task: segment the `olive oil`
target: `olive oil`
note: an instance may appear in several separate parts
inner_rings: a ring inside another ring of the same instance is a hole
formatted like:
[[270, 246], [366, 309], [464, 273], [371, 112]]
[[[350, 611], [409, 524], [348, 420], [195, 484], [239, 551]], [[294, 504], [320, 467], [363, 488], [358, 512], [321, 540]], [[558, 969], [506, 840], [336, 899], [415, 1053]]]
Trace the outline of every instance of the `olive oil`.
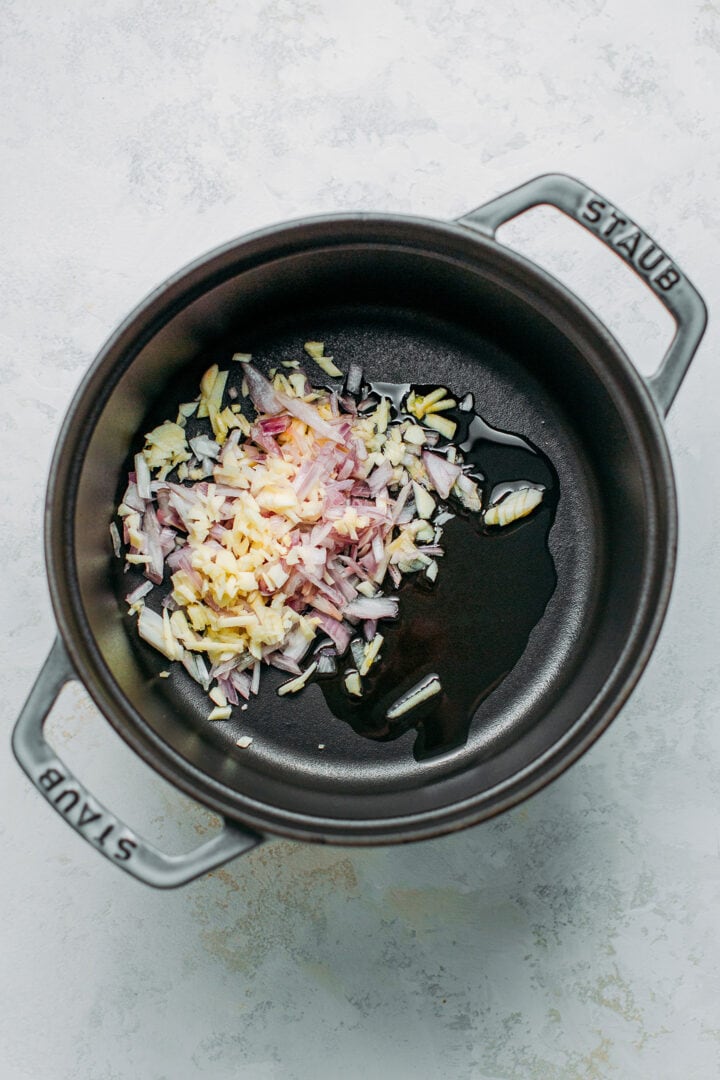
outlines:
[[[413, 754], [419, 760], [449, 751], [465, 743], [477, 707], [516, 665], [555, 588], [557, 575], [548, 544], [559, 495], [557, 475], [549, 459], [522, 436], [493, 428], [476, 413], [456, 409], [445, 413], [458, 424], [452, 444], [442, 440], [437, 453], [457, 445], [483, 493], [483, 508], [522, 485], [544, 488], [542, 504], [529, 516], [501, 528], [485, 527], [482, 515], [469, 513], [451, 496], [442, 518], [442, 556], [436, 581], [431, 584], [420, 574], [406, 575], [397, 591], [400, 612], [396, 622], [382, 621], [378, 627], [385, 638], [379, 659], [364, 678], [362, 699], [347, 694], [342, 673], [354, 663], [349, 656], [339, 664], [337, 675], [318, 681], [331, 711], [361, 735], [375, 740], [394, 740], [412, 727], [418, 729]], [[396, 701], [432, 673], [438, 675], [443, 691], [392, 721], [387, 717]], [[388, 396], [398, 412], [411, 389], [423, 395], [429, 388], [384, 383], [369, 386], [372, 396]]]

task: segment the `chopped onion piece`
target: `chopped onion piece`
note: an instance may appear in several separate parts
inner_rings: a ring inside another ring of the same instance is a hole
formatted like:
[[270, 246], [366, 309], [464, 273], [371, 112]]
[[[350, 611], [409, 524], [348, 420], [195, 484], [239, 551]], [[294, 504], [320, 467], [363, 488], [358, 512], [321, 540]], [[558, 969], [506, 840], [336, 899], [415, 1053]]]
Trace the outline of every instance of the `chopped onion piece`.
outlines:
[[362, 661], [359, 666], [359, 674], [364, 677], [367, 674], [378, 655], [381, 647], [384, 641], [384, 635], [376, 633], [371, 640], [364, 646], [364, 655]]
[[347, 650], [352, 636], [352, 631], [342, 622], [322, 612], [317, 612], [316, 617], [320, 627], [332, 640], [341, 656]]
[[348, 370], [343, 386], [343, 394], [349, 395], [356, 398], [361, 394], [364, 379], [364, 375], [362, 365], [353, 360], [349, 365]]
[[250, 362], [244, 362], [244, 380], [247, 385], [248, 393], [257, 411], [271, 415], [276, 415], [283, 411], [284, 406], [272, 385]]
[[409, 394], [406, 404], [407, 411], [419, 419], [423, 419], [427, 408], [435, 402], [442, 400], [445, 396], [446, 392], [444, 388], [440, 387], [426, 395], [424, 397], [419, 395], [414, 391]]
[[320, 417], [316, 409], [310, 404], [290, 397], [280, 392], [277, 396], [280, 400], [281, 406], [305, 423], [323, 437], [341, 444], [345, 441], [339, 430]]
[[402, 576], [402, 571], [399, 565], [393, 564], [388, 565], [388, 572], [389, 572], [395, 586], [397, 587], [401, 584]]
[[316, 670], [318, 666], [318, 662], [314, 661], [300, 676], [288, 682], [281, 684], [277, 691], [278, 695], [285, 695], [289, 693], [295, 693], [304, 687], [311, 676]]
[[434, 543], [435, 531], [432, 525], [426, 521], [422, 521], [420, 527], [416, 528], [414, 537], [415, 543]]
[[333, 358], [324, 355], [324, 344], [319, 342], [305, 342], [304, 349], [308, 354], [323, 371], [331, 377], [336, 378], [340, 378], [344, 375], [333, 362]]
[[349, 618], [370, 619], [397, 618], [399, 603], [397, 598], [388, 596], [366, 597], [360, 596], [346, 606], [343, 613]]
[[164, 618], [144, 605], [138, 615], [137, 628], [140, 637], [170, 660], [181, 660], [184, 655], [184, 648], [171, 636], [167, 637], [164, 626]]
[[427, 434], [419, 424], [409, 423], [404, 434], [404, 439], [405, 443], [413, 447], [422, 447], [426, 442]]
[[396, 701], [386, 713], [387, 719], [393, 720], [416, 708], [420, 704], [441, 692], [442, 688], [439, 677], [434, 672], [418, 683]]
[[[188, 441], [189, 445], [196, 457], [199, 458], [217, 459], [220, 453], [221, 448], [219, 443], [205, 435], [200, 435]], [[213, 467], [211, 463], [210, 468], [211, 473]]]
[[210, 677], [203, 658], [199, 655], [186, 649], [182, 661], [183, 665], [190, 676], [206, 690], [208, 689], [210, 682]]
[[383, 463], [372, 470], [368, 477], [368, 484], [371, 494], [376, 494], [391, 481], [393, 473], [393, 467], [390, 461], [386, 460]]
[[150, 556], [146, 568], [146, 576], [156, 584], [162, 583], [164, 574], [164, 559], [160, 535], [161, 531], [160, 526], [154, 506], [151, 502], [147, 507], [143, 519], [143, 524], [145, 536], [145, 545], [142, 553]]
[[142, 500], [149, 501], [151, 498], [150, 484], [151, 478], [150, 470], [143, 454], [138, 452], [134, 459], [137, 491], [139, 496]]
[[[247, 671], [239, 671], [236, 669], [230, 672], [229, 679], [233, 688], [243, 699], [248, 699], [251, 693], [251, 678]], [[245, 704], [244, 708], [248, 707]]]
[[488, 508], [485, 512], [484, 519], [486, 525], [504, 526], [529, 514], [543, 501], [543, 491], [536, 488], [521, 488], [511, 493], [499, 502]]
[[317, 664], [317, 675], [319, 676], [336, 674], [337, 670], [337, 664], [334, 656], [327, 653], [322, 653], [318, 655]]
[[412, 482], [417, 514], [424, 519], [430, 519], [435, 511], [436, 507], [435, 501], [426, 489], [415, 481]]
[[258, 660], [254, 663], [250, 691], [253, 695], [257, 695], [259, 691], [260, 673], [260, 661]]
[[310, 647], [313, 639], [306, 636], [301, 627], [298, 626], [286, 637], [283, 648], [282, 653], [286, 658], [295, 661], [296, 663], [302, 660]]
[[353, 660], [358, 668], [362, 665], [365, 655], [365, 642], [359, 638], [351, 640], [350, 649]]
[[[144, 513], [146, 502], [139, 495], [137, 486], [133, 481], [129, 482], [123, 498], [121, 506], [127, 507], [131, 511], [136, 511], [140, 513]], [[120, 516], [127, 516], [125, 513]]]
[[359, 673], [356, 669], [349, 669], [346, 673], [344, 679], [344, 685], [349, 694], [357, 697], [361, 697], [363, 693], [362, 685]]
[[432, 414], [443, 412], [456, 407], [457, 403], [453, 398], [444, 398], [442, 399], [431, 403], [425, 407], [425, 415], [426, 417]]
[[226, 720], [230, 718], [232, 711], [230, 704], [223, 707], [217, 706], [211, 710], [207, 718], [210, 721]]
[[391, 523], [396, 525], [402, 513], [408, 498], [412, 490], [412, 482], [405, 483], [396, 500], [391, 517]]
[[278, 652], [275, 652], [268, 655], [266, 659], [270, 665], [280, 670], [288, 672], [295, 675], [302, 675], [302, 670], [299, 664], [295, 661]]
[[432, 485], [443, 500], [447, 499], [454, 484], [461, 472], [461, 466], [449, 462], [441, 454], [424, 451], [422, 457], [423, 462]]
[[214, 686], [209, 692], [210, 699], [219, 707], [224, 708], [227, 704], [227, 699], [225, 694], [220, 686]]
[[153, 582], [146, 580], [126, 595], [125, 600], [130, 605], [134, 604], [139, 600], [145, 597], [153, 588]]
[[114, 553], [117, 558], [122, 558], [122, 546], [119, 531], [115, 522], [111, 522], [109, 529]]
[[465, 507], [471, 511], [476, 513], [482, 511], [482, 501], [477, 482], [465, 474], [461, 474], [458, 478], [454, 486], [453, 491], [457, 496]]
[[452, 439], [457, 429], [457, 423], [439, 414], [433, 413], [424, 415], [423, 422], [444, 437], [448, 439]]

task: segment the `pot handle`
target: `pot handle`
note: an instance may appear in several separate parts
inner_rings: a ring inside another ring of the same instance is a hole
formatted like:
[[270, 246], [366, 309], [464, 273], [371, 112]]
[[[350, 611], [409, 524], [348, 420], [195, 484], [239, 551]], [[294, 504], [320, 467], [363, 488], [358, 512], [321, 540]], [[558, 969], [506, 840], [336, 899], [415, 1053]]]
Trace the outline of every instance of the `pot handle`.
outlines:
[[18, 762], [39, 791], [77, 832], [113, 863], [144, 883], [159, 888], [173, 888], [184, 884], [242, 854], [262, 842], [263, 837], [225, 821], [221, 831], [199, 847], [181, 855], [165, 854], [140, 837], [109, 811], [80, 784], [58, 757], [43, 735], [45, 721], [63, 686], [76, 677], [61, 639], [57, 638], [17, 720], [12, 737], [12, 747]]
[[673, 317], [676, 324], [675, 335], [658, 369], [648, 380], [650, 390], [660, 410], [667, 414], [702, 338], [707, 321], [707, 309], [697, 290], [654, 240], [628, 216], [603, 197], [576, 179], [563, 174], [546, 174], [538, 177], [457, 219], [459, 224], [469, 226], [492, 238], [499, 227], [531, 208], [546, 204], [562, 211], [592, 233], [623, 259], [648, 286]]

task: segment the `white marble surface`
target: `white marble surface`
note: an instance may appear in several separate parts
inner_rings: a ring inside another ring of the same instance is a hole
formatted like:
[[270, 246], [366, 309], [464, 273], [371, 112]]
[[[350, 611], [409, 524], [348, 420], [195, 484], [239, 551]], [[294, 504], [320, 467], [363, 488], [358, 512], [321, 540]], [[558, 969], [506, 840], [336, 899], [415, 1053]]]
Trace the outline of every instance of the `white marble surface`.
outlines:
[[[625, 208], [665, 245], [716, 309], [720, 236], [720, 8], [707, 0], [513, 0], [384, 0], [114, 2], [9, 0], [2, 7], [1, 383], [4, 408], [0, 501], [7, 572], [2, 637], [4, 750], [1, 769], [0, 1073], [4, 1080], [105, 1080], [395, 1078], [426, 1080], [712, 1079], [720, 1075], [720, 832], [718, 408], [718, 330], [712, 324], [668, 422], [683, 518], [676, 587], [662, 637], [641, 685], [612, 728], [577, 766], [530, 802], [482, 828], [420, 846], [360, 852], [276, 843], [175, 894], [152, 893], [116, 871], [58, 820], [17, 769], [7, 747], [11, 726], [54, 634], [40, 546], [43, 497], [51, 449], [69, 398], [105, 337], [136, 300], [188, 259], [249, 228], [307, 213], [351, 209], [388, 210], [451, 217], [543, 170], [576, 173]], [[205, 816], [133, 759], [78, 688], [70, 689], [53, 715], [53, 739], [84, 779], [137, 826], [178, 849], [206, 828]], [[608, 280], [599, 246], [541, 215], [516, 227], [514, 237], [592, 300], [647, 371], [660, 355], [668, 323], [619, 265]]]

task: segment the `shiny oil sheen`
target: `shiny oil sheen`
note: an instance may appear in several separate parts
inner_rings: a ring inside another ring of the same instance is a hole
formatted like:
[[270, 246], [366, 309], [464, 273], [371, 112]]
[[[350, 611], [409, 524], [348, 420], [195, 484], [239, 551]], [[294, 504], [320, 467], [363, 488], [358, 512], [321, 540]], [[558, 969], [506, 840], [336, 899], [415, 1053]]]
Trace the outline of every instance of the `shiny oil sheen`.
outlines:
[[[549, 459], [521, 436], [491, 427], [476, 413], [457, 409], [444, 413], [459, 425], [454, 439], [476, 479], [482, 478], [483, 506], [524, 482], [545, 487], [543, 503], [529, 516], [502, 528], [485, 528], [480, 515], [467, 513], [452, 497], [448, 508], [454, 515], [444, 523], [441, 542], [444, 552], [435, 584], [428, 583], [422, 574], [407, 574], [397, 592], [400, 602], [398, 621], [378, 624], [385, 638], [380, 656], [363, 680], [364, 694], [360, 700], [348, 694], [343, 683], [344, 672], [354, 664], [349, 654], [335, 676], [319, 680], [329, 709], [361, 735], [374, 740], [393, 740], [413, 727], [418, 730], [413, 753], [419, 761], [464, 745], [477, 707], [516, 665], [555, 588], [558, 576], [547, 544], [559, 497], [558, 477]], [[386, 714], [399, 697], [431, 673], [439, 675], [443, 692], [391, 722]], [[373, 382], [370, 389], [375, 397], [388, 396], [397, 410], [412, 388], [422, 395], [435, 387]]]

